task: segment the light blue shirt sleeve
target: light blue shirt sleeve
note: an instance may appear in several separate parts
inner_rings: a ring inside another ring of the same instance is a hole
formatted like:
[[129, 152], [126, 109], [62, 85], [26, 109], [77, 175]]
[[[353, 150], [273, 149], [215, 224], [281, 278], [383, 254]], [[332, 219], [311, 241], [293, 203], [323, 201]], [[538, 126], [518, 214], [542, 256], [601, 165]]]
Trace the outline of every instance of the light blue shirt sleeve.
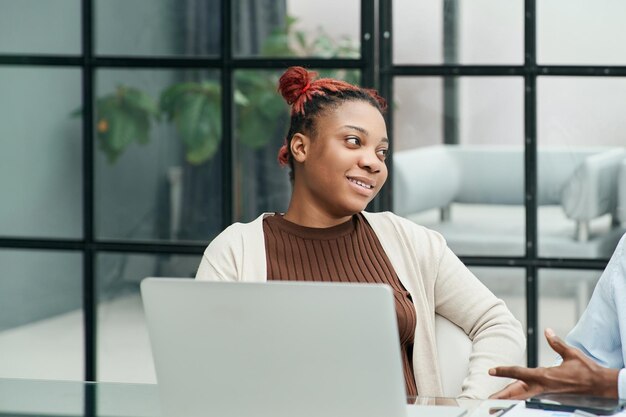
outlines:
[[603, 366], [616, 369], [621, 369], [618, 381], [618, 389], [620, 398], [626, 398], [626, 372], [624, 366], [626, 355], [625, 347], [626, 343], [626, 235], [623, 235], [615, 251], [595, 288], [589, 304], [576, 325], [565, 339], [569, 344], [576, 347], [598, 363]]

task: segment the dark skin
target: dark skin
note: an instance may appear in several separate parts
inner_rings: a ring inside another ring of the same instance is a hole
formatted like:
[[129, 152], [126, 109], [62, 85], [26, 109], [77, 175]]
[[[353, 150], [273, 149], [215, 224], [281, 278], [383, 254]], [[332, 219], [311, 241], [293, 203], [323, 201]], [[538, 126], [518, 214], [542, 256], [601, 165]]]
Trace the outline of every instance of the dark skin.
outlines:
[[568, 345], [550, 329], [546, 329], [544, 334], [551, 348], [563, 358], [561, 365], [553, 367], [528, 368], [516, 366], [510, 367], [497, 367], [489, 370], [489, 375], [512, 378], [517, 380], [501, 390], [491, 395], [489, 399], [510, 399], [523, 400], [542, 393], [567, 393], [589, 395], [611, 398], [618, 398], [618, 378], [619, 370], [602, 367], [589, 358], [580, 350]]

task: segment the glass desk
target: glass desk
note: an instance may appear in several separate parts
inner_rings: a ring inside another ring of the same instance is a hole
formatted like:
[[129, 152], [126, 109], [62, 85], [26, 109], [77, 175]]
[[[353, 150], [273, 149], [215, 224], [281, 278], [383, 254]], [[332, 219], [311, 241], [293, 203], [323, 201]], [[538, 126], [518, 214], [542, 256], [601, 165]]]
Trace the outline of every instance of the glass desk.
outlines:
[[34, 380], [24, 379], [0, 379], [0, 416], [95, 416], [156, 417], [160, 416], [160, 411], [157, 384], [95, 383], [75, 381]]
[[[0, 379], [0, 417], [13, 416], [55, 416], [62, 417], [79, 416], [128, 417], [161, 417], [157, 385], [151, 384], [142, 384], [66, 381], [15, 379]], [[493, 413], [495, 407], [503, 408], [516, 401], [474, 400], [459, 399], [457, 405], [468, 410], [465, 416], [473, 417], [490, 416], [490, 409]], [[453, 405], [454, 399], [446, 399], [422, 397], [408, 398], [408, 403], [422, 405]]]

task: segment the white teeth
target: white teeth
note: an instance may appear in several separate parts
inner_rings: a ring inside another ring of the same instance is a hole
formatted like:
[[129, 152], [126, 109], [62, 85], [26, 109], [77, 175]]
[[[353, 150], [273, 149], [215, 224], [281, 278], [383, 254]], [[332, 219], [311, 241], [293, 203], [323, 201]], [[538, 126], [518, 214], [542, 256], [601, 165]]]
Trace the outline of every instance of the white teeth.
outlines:
[[374, 188], [373, 185], [369, 185], [357, 180], [350, 178], [349, 179], [350, 181], [358, 185], [367, 189], [371, 189]]

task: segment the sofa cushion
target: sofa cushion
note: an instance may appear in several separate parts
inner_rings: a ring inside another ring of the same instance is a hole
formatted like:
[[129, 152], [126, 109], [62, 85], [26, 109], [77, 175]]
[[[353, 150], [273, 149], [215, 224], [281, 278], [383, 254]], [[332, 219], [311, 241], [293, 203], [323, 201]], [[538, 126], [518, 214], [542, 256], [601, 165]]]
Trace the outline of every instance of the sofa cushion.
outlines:
[[[454, 202], [473, 204], [523, 204], [524, 199], [523, 150], [519, 148], [475, 146], [470, 147], [458, 146], [448, 146], [448, 150], [454, 158], [459, 167], [461, 183], [458, 192], [454, 198]], [[431, 185], [436, 187], [436, 183]]]
[[458, 165], [445, 146], [434, 146], [426, 148], [419, 148], [395, 153], [393, 157], [394, 201], [394, 212], [402, 216], [437, 207], [445, 207], [454, 199], [458, 192], [460, 183], [460, 174]]
[[[524, 186], [524, 149], [520, 147], [486, 146], [446, 146], [447, 151], [452, 155], [459, 168], [461, 182], [458, 193], [454, 198], [454, 202], [474, 204], [524, 204], [525, 197]], [[614, 148], [541, 148], [537, 154], [538, 183], [537, 188], [537, 201], [539, 205], [561, 204], [563, 188], [581, 165], [591, 157], [597, 157], [598, 162], [594, 162], [593, 166], [601, 166], [607, 159], [598, 155], [607, 155], [612, 162], [618, 150]]]
[[617, 189], [618, 185], [618, 174], [621, 163], [626, 157], [626, 152], [622, 149], [612, 149], [607, 151], [588, 156], [581, 162], [563, 188], [561, 198], [563, 209], [568, 217], [577, 220], [587, 221], [607, 213], [616, 214], [618, 195]]
[[[484, 256], [523, 256], [525, 252], [525, 206], [503, 205], [483, 205], [454, 203], [451, 207], [451, 215], [448, 221], [440, 221], [438, 210], [432, 210], [407, 216], [410, 220], [441, 233], [450, 247], [457, 255]], [[590, 221], [590, 238], [583, 243], [575, 239], [575, 222], [565, 216], [560, 206], [552, 205], [538, 207], [539, 254], [543, 257], [609, 258], [624, 230], [620, 228], [611, 228], [611, 217], [606, 215]]]

